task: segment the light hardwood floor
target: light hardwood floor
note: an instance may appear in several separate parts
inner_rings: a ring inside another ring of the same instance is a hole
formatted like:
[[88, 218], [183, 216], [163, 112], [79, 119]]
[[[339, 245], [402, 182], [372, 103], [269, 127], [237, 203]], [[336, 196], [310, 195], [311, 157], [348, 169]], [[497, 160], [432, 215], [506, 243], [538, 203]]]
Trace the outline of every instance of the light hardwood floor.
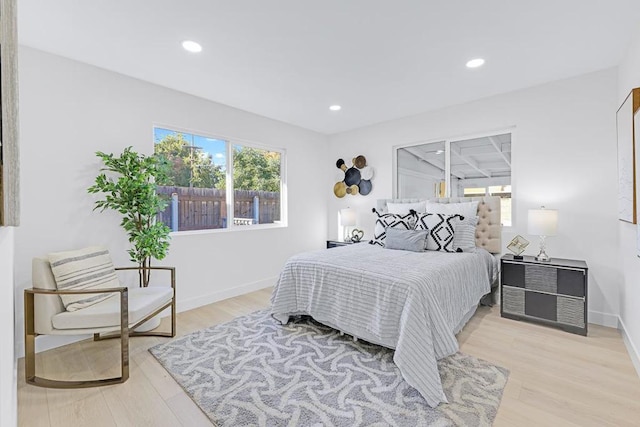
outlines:
[[[618, 330], [591, 325], [587, 338], [547, 327], [500, 318], [498, 306], [491, 308], [481, 307], [458, 337], [462, 351], [509, 369], [510, 375], [494, 426], [640, 426], [640, 380], [634, 369]], [[131, 339], [131, 377], [125, 384], [91, 389], [57, 390], [27, 386], [24, 381], [23, 359], [19, 364], [18, 405], [19, 426], [45, 426], [211, 426], [210, 422], [146, 349], [166, 339], [144, 337]], [[118, 372], [118, 346], [116, 341], [84, 341], [38, 354], [38, 373], [63, 379], [80, 378], [95, 374], [115, 376]], [[178, 334], [183, 335], [268, 306], [271, 289], [266, 289], [178, 314]], [[75, 371], [74, 375], [64, 376], [70, 367]]]

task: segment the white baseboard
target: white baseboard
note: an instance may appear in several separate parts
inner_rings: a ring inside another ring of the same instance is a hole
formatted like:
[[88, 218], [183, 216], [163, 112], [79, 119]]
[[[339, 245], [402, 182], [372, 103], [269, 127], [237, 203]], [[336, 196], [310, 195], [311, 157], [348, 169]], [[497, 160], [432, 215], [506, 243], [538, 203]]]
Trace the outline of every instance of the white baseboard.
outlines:
[[595, 311], [588, 311], [588, 319], [589, 323], [597, 324], [597, 325], [614, 328], [618, 329], [618, 321], [619, 319], [617, 315]]
[[[71, 336], [51, 335], [47, 335], [39, 337], [35, 341], [36, 345], [35, 349], [37, 353], [59, 347], [80, 341], [91, 338], [93, 336], [89, 334], [85, 335], [75, 335]], [[16, 355], [17, 358], [24, 357], [24, 347], [22, 344], [19, 349], [18, 349], [20, 353]]]
[[209, 304], [248, 293], [272, 286], [277, 282], [277, 277], [273, 277], [254, 282], [214, 292], [209, 294], [196, 297], [180, 301], [178, 300], [176, 309], [179, 312], [187, 311], [193, 309]]
[[632, 362], [639, 377], [640, 375], [640, 353], [628, 334], [624, 322], [619, 318], [619, 326], [618, 328], [621, 332], [622, 337]]

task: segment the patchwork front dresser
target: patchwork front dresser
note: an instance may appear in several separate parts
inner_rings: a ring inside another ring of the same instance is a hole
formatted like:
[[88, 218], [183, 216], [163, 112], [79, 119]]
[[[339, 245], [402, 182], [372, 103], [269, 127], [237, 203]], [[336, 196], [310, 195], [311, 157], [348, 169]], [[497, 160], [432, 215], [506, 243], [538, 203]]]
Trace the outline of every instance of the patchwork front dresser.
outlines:
[[533, 256], [525, 256], [521, 259], [514, 259], [513, 255], [504, 255], [501, 259], [501, 313], [502, 317], [520, 320], [527, 320], [557, 327], [569, 332], [587, 336], [587, 322], [588, 268], [585, 261], [554, 258], [547, 262], [536, 261]]

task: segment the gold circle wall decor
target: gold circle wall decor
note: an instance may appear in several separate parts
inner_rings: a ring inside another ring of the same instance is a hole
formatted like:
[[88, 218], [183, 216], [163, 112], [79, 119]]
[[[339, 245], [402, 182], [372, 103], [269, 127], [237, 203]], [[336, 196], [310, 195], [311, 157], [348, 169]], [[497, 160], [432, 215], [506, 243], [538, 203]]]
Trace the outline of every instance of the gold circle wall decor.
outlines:
[[341, 180], [334, 185], [334, 194], [339, 198], [343, 198], [346, 194], [355, 195], [360, 194], [364, 196], [369, 194], [372, 190], [373, 167], [367, 165], [366, 157], [360, 154], [352, 159], [352, 164], [349, 168], [343, 159], [338, 159], [335, 166], [343, 172], [340, 176]]

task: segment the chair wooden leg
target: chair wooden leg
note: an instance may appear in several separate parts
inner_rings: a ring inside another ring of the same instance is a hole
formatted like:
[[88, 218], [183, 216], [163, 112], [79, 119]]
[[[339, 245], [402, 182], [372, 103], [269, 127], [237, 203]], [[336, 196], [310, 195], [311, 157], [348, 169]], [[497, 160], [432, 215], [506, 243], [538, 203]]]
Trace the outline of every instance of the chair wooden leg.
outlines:
[[121, 296], [121, 307], [126, 307], [126, 309], [121, 311], [121, 329], [120, 333], [121, 337], [121, 377], [123, 382], [129, 378], [129, 337], [130, 333], [128, 317], [128, 293], [123, 293]]
[[122, 311], [121, 318], [121, 376], [109, 378], [93, 380], [85, 380], [67, 381], [50, 379], [37, 376], [35, 368], [35, 338], [37, 337], [34, 326], [34, 294], [25, 291], [25, 380], [27, 384], [43, 387], [64, 389], [94, 387], [117, 384], [125, 382], [129, 378], [128, 311], [128, 296], [126, 292], [121, 293], [121, 305], [126, 308]]
[[28, 384], [35, 378], [35, 341], [36, 335], [34, 331], [34, 299], [35, 295], [31, 293], [25, 293], [24, 298], [25, 343], [25, 379]]
[[172, 302], [171, 307], [171, 337], [175, 337], [176, 331], [176, 275], [175, 268], [171, 270], [171, 286], [173, 290]]

